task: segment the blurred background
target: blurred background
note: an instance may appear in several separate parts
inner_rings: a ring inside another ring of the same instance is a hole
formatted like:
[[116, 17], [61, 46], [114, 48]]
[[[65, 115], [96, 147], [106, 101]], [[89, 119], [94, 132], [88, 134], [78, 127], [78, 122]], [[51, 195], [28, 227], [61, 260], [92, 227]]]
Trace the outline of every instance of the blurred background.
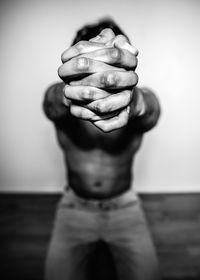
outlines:
[[77, 30], [85, 24], [93, 22], [105, 16], [111, 16], [120, 26], [139, 50], [139, 62], [137, 70], [139, 77], [139, 86], [148, 86], [156, 92], [162, 107], [162, 115], [158, 126], [145, 136], [142, 147], [136, 157], [134, 170], [135, 176], [134, 184], [142, 199], [160, 258], [164, 278], [199, 279], [200, 273], [200, 153], [199, 145], [200, 141], [199, 79], [200, 45], [199, 31], [200, 27], [200, 1], [196, 0], [125, 0], [121, 1], [91, 0], [84, 1], [72, 0], [2, 0], [0, 4], [0, 172], [0, 230], [1, 242], [4, 247], [0, 254], [6, 277], [1, 279], [11, 279], [16, 272], [23, 279], [41, 279], [43, 262], [51, 227], [56, 203], [65, 184], [65, 173], [62, 153], [57, 144], [54, 128], [44, 115], [42, 109], [42, 103], [44, 92], [49, 85], [58, 81], [57, 70], [61, 63], [60, 55], [70, 44]]

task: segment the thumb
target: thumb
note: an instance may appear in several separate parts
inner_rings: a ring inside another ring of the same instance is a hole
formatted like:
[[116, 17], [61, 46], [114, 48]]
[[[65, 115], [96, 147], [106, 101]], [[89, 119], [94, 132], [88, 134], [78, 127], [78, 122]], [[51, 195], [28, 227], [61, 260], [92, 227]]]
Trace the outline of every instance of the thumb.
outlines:
[[105, 44], [111, 40], [114, 39], [115, 35], [111, 28], [105, 28], [107, 29], [103, 29], [100, 33], [100, 34], [93, 38], [88, 41], [94, 42], [103, 43]]
[[109, 45], [120, 49], [124, 49], [130, 52], [134, 55], [137, 56], [139, 52], [138, 51], [135, 47], [128, 43], [128, 42], [127, 38], [123, 35], [119, 35], [117, 36], [105, 45]]

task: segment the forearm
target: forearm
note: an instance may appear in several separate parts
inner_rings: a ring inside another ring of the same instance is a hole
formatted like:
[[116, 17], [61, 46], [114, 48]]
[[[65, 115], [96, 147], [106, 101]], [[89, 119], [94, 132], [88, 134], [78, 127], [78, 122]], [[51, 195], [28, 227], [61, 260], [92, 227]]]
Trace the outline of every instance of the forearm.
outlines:
[[131, 120], [135, 122], [137, 125], [138, 129], [142, 131], [143, 132], [149, 131], [151, 129], [156, 125], [159, 118], [160, 114], [161, 111], [159, 102], [155, 94], [150, 90], [146, 88], [135, 88], [135, 92], [133, 95], [133, 99], [131, 105], [131, 111], [130, 116]]
[[58, 83], [49, 87], [46, 91], [43, 103], [43, 108], [46, 115], [50, 120], [54, 121], [54, 122], [59, 120], [65, 118], [68, 113], [68, 109], [63, 103], [63, 90], [64, 84], [62, 83]]

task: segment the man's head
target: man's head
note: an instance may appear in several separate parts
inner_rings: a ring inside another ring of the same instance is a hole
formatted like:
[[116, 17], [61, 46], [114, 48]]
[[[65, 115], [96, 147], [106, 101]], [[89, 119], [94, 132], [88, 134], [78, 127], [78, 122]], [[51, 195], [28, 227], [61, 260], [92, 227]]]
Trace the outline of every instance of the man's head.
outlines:
[[129, 40], [127, 36], [119, 27], [111, 18], [104, 18], [94, 24], [89, 24], [84, 26], [79, 30], [78, 31], [72, 43], [72, 45], [73, 45], [80, 41], [87, 41], [95, 37], [104, 29], [108, 28], [112, 29], [116, 36], [117, 35], [123, 35]]

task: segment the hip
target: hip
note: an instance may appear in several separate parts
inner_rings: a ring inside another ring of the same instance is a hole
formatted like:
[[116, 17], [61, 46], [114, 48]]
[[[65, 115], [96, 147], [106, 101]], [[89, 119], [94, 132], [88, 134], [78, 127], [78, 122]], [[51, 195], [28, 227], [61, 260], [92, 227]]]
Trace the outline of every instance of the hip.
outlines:
[[65, 206], [69, 208], [75, 208], [84, 210], [110, 211], [119, 209], [126, 208], [139, 202], [139, 198], [137, 194], [134, 189], [131, 188], [125, 191], [119, 195], [117, 195], [111, 198], [101, 199], [87, 199], [80, 196], [69, 186], [68, 186], [64, 192], [61, 199], [59, 203], [59, 206]]

